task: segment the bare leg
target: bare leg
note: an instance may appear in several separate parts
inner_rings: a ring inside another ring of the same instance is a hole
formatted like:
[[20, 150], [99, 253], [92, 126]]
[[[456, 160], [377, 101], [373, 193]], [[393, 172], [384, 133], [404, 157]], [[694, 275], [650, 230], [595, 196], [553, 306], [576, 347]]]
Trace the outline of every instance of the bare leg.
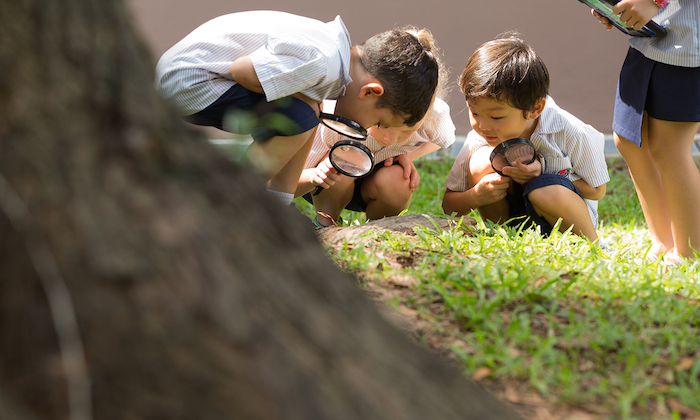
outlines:
[[383, 167], [363, 181], [361, 191], [363, 201], [367, 204], [366, 213], [367, 219], [373, 220], [385, 217], [398, 215], [409, 206], [412, 195], [409, 184], [410, 181], [403, 178], [403, 169], [399, 164], [387, 167]]
[[533, 190], [528, 194], [528, 198], [537, 213], [553, 226], [562, 218], [561, 227], [564, 231], [573, 225], [572, 232], [587, 238], [592, 242], [598, 238], [586, 205], [579, 195], [573, 191], [560, 185], [550, 185]]
[[641, 147], [619, 136], [615, 132], [614, 137], [616, 146], [628, 165], [647, 224], [652, 242], [651, 256], [657, 257], [674, 248], [674, 239], [672, 234], [670, 217], [661, 176], [651, 155], [648, 137], [648, 119], [645, 114], [642, 127], [643, 139]]
[[254, 166], [260, 170], [269, 182], [268, 187], [273, 190], [293, 194], [295, 190], [313, 141], [316, 127], [306, 132], [293, 136], [285, 137], [279, 136], [258, 142], [253, 142], [248, 148], [246, 152], [248, 158]]
[[700, 251], [700, 225], [697, 221], [700, 210], [700, 174], [692, 156], [691, 150], [694, 137], [700, 127], [700, 123], [662, 121], [649, 117], [648, 124], [649, 149], [653, 161], [661, 177], [666, 205], [667, 205], [673, 239], [673, 246], [676, 253], [687, 258], [694, 257], [694, 250]]
[[[338, 221], [342, 211], [351, 200], [354, 194], [355, 182], [355, 178], [341, 175], [333, 186], [324, 190], [318, 195], [313, 197], [313, 201], [314, 207], [317, 212], [322, 212], [332, 217], [334, 221]], [[329, 226], [333, 223], [319, 216], [318, 221], [325, 226]]]

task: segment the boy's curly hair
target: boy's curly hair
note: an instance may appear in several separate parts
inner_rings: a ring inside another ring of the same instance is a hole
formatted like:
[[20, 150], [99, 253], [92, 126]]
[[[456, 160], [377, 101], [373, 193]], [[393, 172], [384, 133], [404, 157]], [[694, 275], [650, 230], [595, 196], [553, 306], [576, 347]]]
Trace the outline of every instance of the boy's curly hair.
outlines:
[[424, 29], [418, 30], [412, 27], [404, 27], [377, 34], [359, 45], [361, 63], [365, 71], [377, 78], [384, 88], [384, 93], [379, 98], [377, 106], [388, 109], [399, 115], [406, 115], [405, 125], [412, 126], [423, 118], [431, 105], [438, 84], [440, 69], [437, 46], [430, 32]]
[[525, 112], [533, 110], [538, 100], [547, 96], [550, 82], [549, 73], [545, 64], [532, 47], [525, 43], [520, 34], [514, 31], [510, 31], [500, 35], [495, 39], [481, 45], [470, 57], [459, 79], [459, 85], [467, 101], [472, 99], [487, 98], [505, 102], [512, 106]]

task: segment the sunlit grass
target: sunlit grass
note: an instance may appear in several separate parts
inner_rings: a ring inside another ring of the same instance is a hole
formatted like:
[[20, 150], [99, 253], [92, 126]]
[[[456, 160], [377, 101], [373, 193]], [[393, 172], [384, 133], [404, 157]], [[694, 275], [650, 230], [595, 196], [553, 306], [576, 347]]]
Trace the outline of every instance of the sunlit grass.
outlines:
[[[352, 243], [328, 251], [341, 267], [368, 282], [378, 282], [397, 274], [413, 276], [418, 284], [397, 295], [391, 304], [416, 310], [420, 318], [436, 325], [423, 331], [426, 344], [430, 333], [450, 336], [442, 344], [461, 365], [468, 377], [478, 373], [481, 380], [499, 383], [514, 381], [536, 392], [549, 401], [574, 405], [614, 418], [674, 419], [683, 417], [680, 412], [700, 412], [700, 318], [698, 314], [700, 268], [696, 262], [673, 268], [644, 259], [651, 242], [630, 178], [619, 162], [611, 162], [611, 179], [606, 197], [601, 201], [599, 235], [609, 249], [604, 250], [569, 232], [556, 232], [546, 239], [536, 231], [501, 227], [481, 220], [475, 212], [477, 226], [447, 230], [416, 228], [417, 242], [399, 234], [383, 234], [377, 240], [361, 246]], [[442, 215], [440, 204], [451, 159], [419, 161], [422, 182], [414, 196], [408, 213]], [[388, 252], [409, 254], [414, 262], [403, 269], [383, 261]], [[364, 222], [362, 214], [344, 213], [345, 224]], [[455, 327], [447, 332], [445, 322]]]

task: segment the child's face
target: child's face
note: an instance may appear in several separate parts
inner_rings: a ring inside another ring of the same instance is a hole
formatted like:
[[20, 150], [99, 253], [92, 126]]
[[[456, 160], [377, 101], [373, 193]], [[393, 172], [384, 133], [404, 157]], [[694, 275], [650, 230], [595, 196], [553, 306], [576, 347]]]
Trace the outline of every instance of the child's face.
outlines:
[[336, 104], [335, 111], [336, 114], [355, 121], [368, 130], [381, 146], [388, 146], [397, 142], [403, 135], [403, 131], [407, 128], [404, 123], [404, 117], [396, 114], [386, 108], [380, 108], [376, 107], [376, 99], [369, 97], [363, 99], [359, 99], [345, 96], [338, 99]]
[[379, 143], [384, 146], [396, 143], [401, 143], [409, 139], [418, 129], [422, 124], [422, 120], [412, 126], [403, 125], [399, 127], [386, 128], [378, 126], [371, 127], [368, 131], [371, 136]]
[[[472, 99], [467, 102], [470, 112], [470, 122], [473, 129], [493, 147], [509, 139], [519, 137], [530, 138], [537, 124], [537, 118], [542, 110], [522, 112], [523, 110], [513, 107], [506, 102], [496, 100], [488, 98], [480, 98], [478, 99]], [[542, 99], [542, 108], [545, 102]]]

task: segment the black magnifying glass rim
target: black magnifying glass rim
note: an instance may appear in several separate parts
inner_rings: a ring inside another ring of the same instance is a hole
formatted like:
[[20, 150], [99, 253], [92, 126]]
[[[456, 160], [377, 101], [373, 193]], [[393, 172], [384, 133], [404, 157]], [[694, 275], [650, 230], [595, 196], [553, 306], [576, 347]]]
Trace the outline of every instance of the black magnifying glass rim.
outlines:
[[[374, 156], [370, 149], [362, 143], [354, 140], [347, 139], [336, 142], [329, 151], [329, 159], [333, 167], [341, 174], [355, 178], [359, 178], [368, 175], [374, 167]], [[357, 175], [357, 174], [350, 173], [337, 166], [333, 159], [331, 158], [335, 149], [342, 146], [352, 146], [359, 149], [367, 155], [370, 159], [370, 166], [368, 171], [362, 174]], [[323, 191], [323, 186], [317, 186], [312, 193], [313, 197], [319, 194]]]
[[[497, 145], [492, 151], [490, 155], [490, 160], [492, 168], [497, 173], [500, 175], [503, 175], [503, 173], [496, 169], [493, 164], [493, 161], [496, 156], [500, 154], [505, 154], [505, 150], [515, 145], [520, 144], [530, 145], [534, 149], [532, 150], [536, 152], [534, 146], [530, 140], [525, 138], [520, 137], [518, 138], [513, 138], [505, 141]], [[527, 165], [531, 164], [536, 158], [536, 153], [533, 154], [533, 158], [525, 164]]]
[[[325, 126], [338, 133], [356, 140], [365, 140], [368, 135], [367, 130], [358, 123], [349, 119], [335, 114], [331, 114], [320, 112], [319, 117], [320, 120]], [[346, 133], [340, 132], [331, 126], [327, 124], [324, 120], [330, 120], [338, 122], [343, 124], [347, 126], [358, 133], [357, 137], [350, 135]]]
[[[346, 139], [348, 140], [341, 140], [335, 143], [332, 147], [329, 152], [330, 161], [333, 167], [340, 173], [347, 176], [358, 178], [366, 175], [370, 173], [374, 166], [374, 156], [370, 149], [362, 143], [352, 140]], [[358, 175], [350, 173], [338, 167], [331, 156], [332, 156], [335, 149], [342, 146], [351, 146], [355, 147], [359, 149], [367, 155], [370, 159], [370, 166], [367, 172]]]

